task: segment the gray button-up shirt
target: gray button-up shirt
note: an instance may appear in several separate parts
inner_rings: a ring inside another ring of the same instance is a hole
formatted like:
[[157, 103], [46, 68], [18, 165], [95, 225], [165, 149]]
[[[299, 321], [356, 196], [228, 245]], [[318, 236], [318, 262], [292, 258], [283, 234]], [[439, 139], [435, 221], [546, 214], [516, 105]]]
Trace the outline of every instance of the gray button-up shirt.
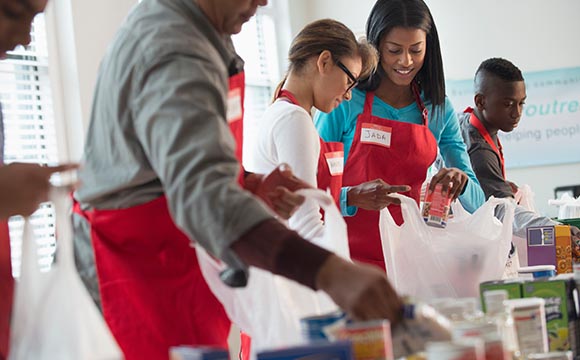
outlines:
[[[230, 38], [219, 34], [193, 0], [143, 0], [130, 14], [112, 42], [100, 67], [80, 176], [81, 186], [75, 195], [83, 208], [116, 209], [139, 205], [165, 194], [172, 217], [177, 226], [211, 252], [232, 265], [242, 266], [228, 247], [252, 227], [271, 217], [267, 209], [249, 193], [241, 189], [237, 182], [239, 164], [234, 155], [235, 143], [226, 121], [226, 109], [229, 72], [239, 64]], [[74, 217], [77, 264], [82, 276], [95, 296], [97, 291], [89, 235], [89, 225], [78, 216]]]

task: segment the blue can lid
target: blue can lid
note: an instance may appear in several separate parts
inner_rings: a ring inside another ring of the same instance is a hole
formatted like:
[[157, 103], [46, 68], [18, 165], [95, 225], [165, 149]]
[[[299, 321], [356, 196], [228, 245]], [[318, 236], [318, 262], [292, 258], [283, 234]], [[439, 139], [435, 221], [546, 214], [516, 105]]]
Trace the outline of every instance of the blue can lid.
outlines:
[[556, 276], [556, 272], [553, 270], [544, 270], [542, 271], [536, 271], [532, 273], [534, 279], [536, 279], [547, 278]]

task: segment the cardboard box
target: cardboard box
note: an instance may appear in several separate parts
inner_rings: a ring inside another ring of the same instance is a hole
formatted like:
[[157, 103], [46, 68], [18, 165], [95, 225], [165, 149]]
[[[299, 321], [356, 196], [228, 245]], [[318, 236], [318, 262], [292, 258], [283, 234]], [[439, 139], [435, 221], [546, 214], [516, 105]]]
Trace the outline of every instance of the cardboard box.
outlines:
[[572, 273], [572, 252], [570, 230], [568, 225], [554, 225], [552, 226], [547, 226], [529, 227], [527, 230], [527, 250], [528, 266], [543, 265], [555, 265], [557, 274]]
[[347, 341], [339, 341], [337, 342], [314, 342], [307, 345], [292, 347], [276, 350], [268, 351], [264, 351], [257, 354], [257, 360], [285, 360], [308, 359], [321, 359], [344, 360], [353, 360], [353, 351], [352, 344]]
[[578, 325], [578, 315], [576, 311], [575, 302], [573, 294], [576, 285], [573, 279], [569, 276], [565, 277], [559, 276], [554, 279], [526, 282], [523, 287], [523, 298], [537, 297], [545, 299], [546, 303], [545, 307], [549, 345], [550, 351], [573, 351], [574, 355], [578, 355], [579, 336]]
[[169, 349], [170, 360], [229, 360], [229, 353], [227, 349], [213, 347], [201, 346], [176, 346]]
[[486, 312], [486, 308], [483, 295], [485, 291], [496, 290], [506, 290], [508, 293], [508, 299], [517, 299], [522, 298], [522, 287], [525, 281], [521, 279], [507, 279], [509, 280], [491, 281], [485, 282], [480, 284], [480, 292], [482, 308], [483, 311]]
[[394, 360], [390, 323], [386, 320], [375, 320], [377, 321], [356, 322], [337, 329], [333, 330], [333, 336], [338, 339], [352, 342], [354, 360]]

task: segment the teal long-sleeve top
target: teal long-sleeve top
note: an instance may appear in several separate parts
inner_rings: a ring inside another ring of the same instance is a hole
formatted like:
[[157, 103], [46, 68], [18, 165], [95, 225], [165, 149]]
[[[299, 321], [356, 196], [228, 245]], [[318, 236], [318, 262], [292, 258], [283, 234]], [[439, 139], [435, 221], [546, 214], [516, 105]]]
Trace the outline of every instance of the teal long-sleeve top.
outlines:
[[[439, 152], [446, 166], [460, 169], [467, 174], [469, 180], [462, 194], [459, 199], [463, 207], [469, 212], [473, 212], [485, 202], [485, 195], [472, 168], [465, 144], [462, 137], [456, 113], [450, 101], [446, 97], [443, 117], [434, 117], [435, 112], [431, 103], [423, 99], [429, 114], [429, 128], [437, 141]], [[354, 136], [358, 117], [363, 111], [366, 92], [353, 88], [351, 100], [342, 102], [335, 110], [330, 113], [317, 112], [314, 119], [315, 125], [322, 139], [326, 141], [342, 142], [344, 146], [344, 159], [346, 164]], [[371, 113], [375, 116], [415, 124], [423, 124], [421, 111], [415, 103], [405, 107], [396, 109], [375, 96]], [[347, 188], [343, 188], [341, 194], [341, 209], [344, 215], [351, 216], [356, 213], [356, 207], [346, 207], [346, 194]]]

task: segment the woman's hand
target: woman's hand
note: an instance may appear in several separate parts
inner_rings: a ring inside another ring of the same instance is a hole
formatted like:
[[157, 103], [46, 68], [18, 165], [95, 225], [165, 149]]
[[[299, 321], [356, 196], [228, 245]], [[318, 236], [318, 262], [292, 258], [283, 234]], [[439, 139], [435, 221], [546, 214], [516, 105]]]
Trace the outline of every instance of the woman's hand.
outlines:
[[436, 185], [441, 183], [442, 187], [442, 192], [443, 196], [448, 195], [452, 201], [458, 198], [462, 192], [469, 178], [464, 172], [456, 168], [443, 168], [430, 180], [429, 192], [434, 191]]
[[347, 202], [348, 206], [356, 206], [363, 209], [379, 211], [391, 204], [400, 204], [400, 200], [389, 196], [390, 193], [405, 192], [410, 191], [410, 186], [406, 185], [389, 185], [381, 179], [376, 179], [350, 188], [347, 194]]

